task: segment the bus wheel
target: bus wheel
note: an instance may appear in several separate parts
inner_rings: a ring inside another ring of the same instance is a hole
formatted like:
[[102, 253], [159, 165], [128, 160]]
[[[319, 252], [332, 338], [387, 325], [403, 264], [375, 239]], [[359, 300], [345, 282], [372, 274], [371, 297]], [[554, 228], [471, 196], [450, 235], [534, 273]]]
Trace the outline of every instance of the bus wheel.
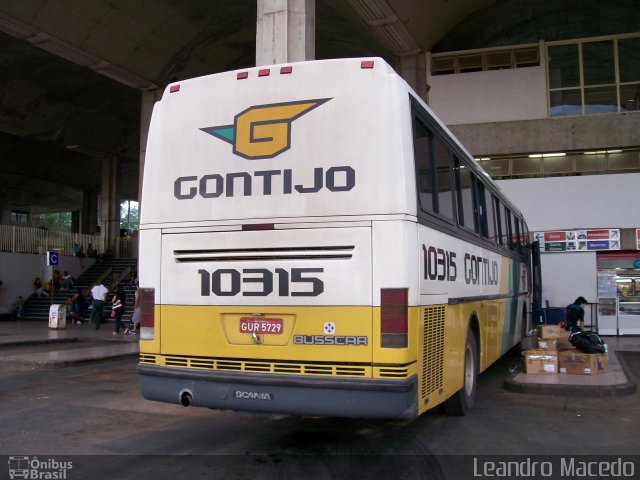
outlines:
[[472, 407], [474, 402], [476, 391], [478, 372], [478, 350], [476, 337], [469, 328], [467, 335], [464, 360], [464, 380], [463, 387], [451, 397], [445, 401], [443, 405], [445, 413], [449, 415], [466, 415]]

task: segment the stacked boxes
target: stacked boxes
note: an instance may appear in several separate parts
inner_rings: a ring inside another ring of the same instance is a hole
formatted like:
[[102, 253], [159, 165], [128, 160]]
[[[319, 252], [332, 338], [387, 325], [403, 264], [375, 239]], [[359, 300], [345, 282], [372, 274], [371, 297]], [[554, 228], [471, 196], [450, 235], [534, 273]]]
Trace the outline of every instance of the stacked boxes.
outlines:
[[581, 375], [592, 375], [606, 373], [608, 369], [608, 358], [607, 354], [593, 354], [580, 352], [576, 349], [560, 352], [559, 357], [559, 372], [563, 373]]
[[552, 351], [536, 349], [525, 351], [525, 372], [529, 375], [557, 375], [559, 370], [558, 355], [557, 351]]
[[535, 349], [524, 351], [525, 372], [529, 375], [556, 375], [560, 373], [564, 374], [591, 375], [608, 372], [607, 354], [592, 354], [584, 353], [572, 347], [569, 341], [569, 332], [556, 325], [538, 325], [537, 330], [537, 336], [534, 340]]

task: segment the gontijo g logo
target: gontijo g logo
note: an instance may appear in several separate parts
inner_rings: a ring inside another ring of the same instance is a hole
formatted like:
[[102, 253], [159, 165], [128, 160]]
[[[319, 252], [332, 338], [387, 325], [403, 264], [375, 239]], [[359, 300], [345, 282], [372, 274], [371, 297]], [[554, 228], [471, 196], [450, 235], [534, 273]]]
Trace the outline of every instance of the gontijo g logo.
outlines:
[[232, 145], [234, 154], [250, 160], [272, 158], [289, 149], [291, 145], [291, 123], [298, 118], [330, 100], [329, 98], [253, 106], [234, 116], [234, 125], [229, 125], [201, 128], [201, 130], [218, 138]]

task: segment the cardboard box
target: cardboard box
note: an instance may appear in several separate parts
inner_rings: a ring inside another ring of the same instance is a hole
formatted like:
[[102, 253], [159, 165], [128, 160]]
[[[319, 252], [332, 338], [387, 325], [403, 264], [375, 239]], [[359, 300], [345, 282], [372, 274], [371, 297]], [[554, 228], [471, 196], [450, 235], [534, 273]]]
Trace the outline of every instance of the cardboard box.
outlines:
[[556, 349], [560, 352], [562, 352], [566, 350], [570, 350], [574, 347], [569, 340], [569, 335], [565, 336], [567, 337], [562, 338], [558, 338], [556, 341]]
[[525, 373], [529, 375], [558, 375], [558, 353], [554, 351], [550, 351], [537, 349], [532, 350], [528, 350], [524, 352]]
[[581, 375], [593, 375], [607, 373], [608, 369], [608, 354], [596, 354], [584, 353], [575, 349], [573, 350], [559, 352], [559, 372], [563, 373]]
[[542, 350], [555, 352], [558, 348], [557, 347], [558, 339], [552, 338], [537, 338], [537, 349]]
[[537, 325], [537, 338], [555, 339], [560, 338], [564, 335], [565, 330], [561, 327], [557, 325]]

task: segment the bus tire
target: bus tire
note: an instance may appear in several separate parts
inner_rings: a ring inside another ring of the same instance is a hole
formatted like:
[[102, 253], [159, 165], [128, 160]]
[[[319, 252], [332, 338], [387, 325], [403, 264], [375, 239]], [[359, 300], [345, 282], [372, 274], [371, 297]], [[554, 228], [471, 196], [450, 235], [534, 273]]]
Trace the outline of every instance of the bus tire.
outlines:
[[446, 414], [460, 416], [468, 414], [472, 407], [475, 399], [478, 374], [478, 354], [477, 339], [470, 328], [467, 333], [464, 361], [464, 376], [463, 387], [457, 392], [444, 402], [443, 407]]

